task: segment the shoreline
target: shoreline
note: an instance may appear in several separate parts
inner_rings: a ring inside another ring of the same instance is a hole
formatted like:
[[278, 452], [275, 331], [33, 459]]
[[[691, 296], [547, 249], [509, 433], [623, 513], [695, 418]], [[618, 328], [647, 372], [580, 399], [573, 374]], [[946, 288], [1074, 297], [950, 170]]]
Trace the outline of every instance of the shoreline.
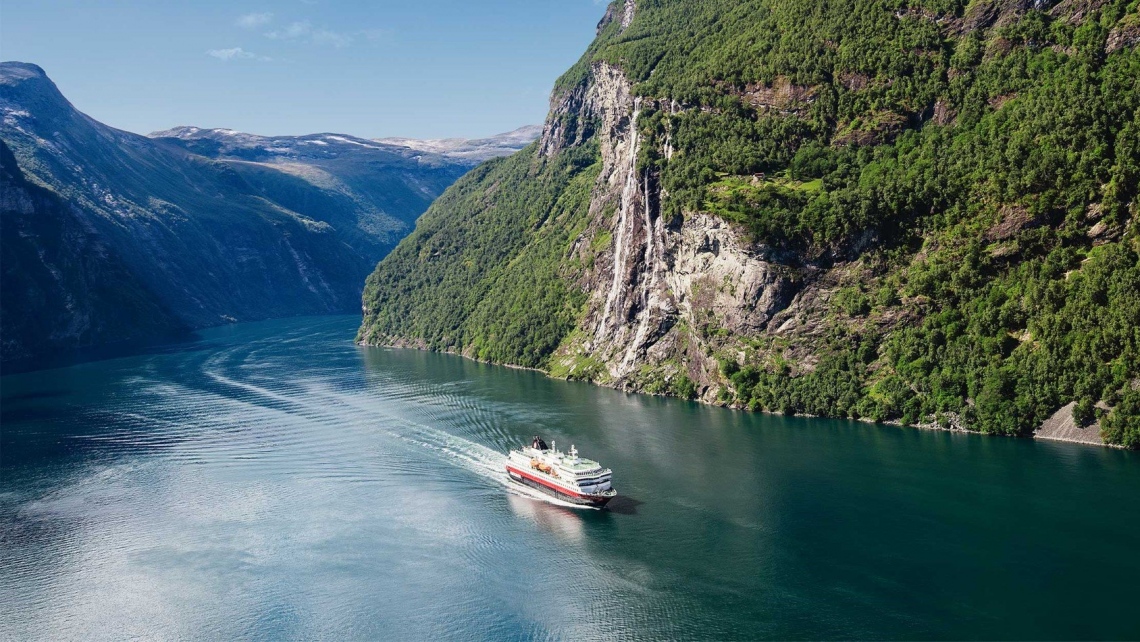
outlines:
[[[750, 410], [738, 406], [718, 404], [704, 401], [699, 398], [686, 399], [666, 394], [624, 389], [611, 385], [590, 380], [552, 377], [547, 371], [537, 368], [479, 359], [453, 350], [434, 350], [425, 346], [419, 342], [401, 342], [381, 344], [354, 342], [360, 347], [395, 349], [413, 349], [426, 352], [456, 356], [478, 363], [540, 373], [548, 378], [563, 381], [574, 381], [634, 394], [688, 401], [706, 406], [717, 407], [744, 412], [786, 416], [782, 413], [765, 410]], [[862, 418], [840, 417], [823, 417], [803, 412], [792, 416], [811, 418], [845, 419], [872, 425], [888, 425], [903, 428], [1010, 438], [1073, 444], [1122, 450], [1129, 450], [1121, 445], [1066, 437], [1037, 435], [1049, 420], [1030, 435], [1008, 435], [970, 430], [959, 425], [944, 427], [933, 422], [918, 424], [906, 424], [896, 419], [877, 421]], [[1061, 413], [1070, 406], [1066, 405], [1056, 412]]]
[[1070, 438], [1046, 436], [1039, 436], [1035, 434], [1032, 439], [1036, 440], [1085, 445], [1089, 446], [1109, 448], [1121, 450], [1129, 450], [1123, 446], [1102, 442], [1100, 443]]

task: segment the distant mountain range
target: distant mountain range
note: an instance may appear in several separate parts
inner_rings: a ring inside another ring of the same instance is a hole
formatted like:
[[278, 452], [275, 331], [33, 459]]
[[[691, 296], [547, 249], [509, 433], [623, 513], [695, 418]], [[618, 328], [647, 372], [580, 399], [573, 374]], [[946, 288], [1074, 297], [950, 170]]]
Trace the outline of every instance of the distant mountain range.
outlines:
[[475, 162], [481, 162], [493, 158], [510, 155], [529, 144], [541, 136], [543, 129], [543, 125], [528, 125], [512, 131], [487, 138], [475, 139], [450, 138], [446, 139], [429, 139], [425, 140], [393, 137], [373, 140], [378, 143], [402, 146], [424, 152], [442, 155], [454, 159], [463, 159]]
[[514, 153], [537, 139], [542, 133], [542, 125], [529, 125], [512, 131], [481, 139], [450, 138], [446, 139], [418, 139], [398, 137], [364, 139], [342, 134], [326, 133], [297, 136], [262, 136], [221, 128], [207, 129], [191, 126], [181, 126], [149, 134], [150, 138], [174, 140], [189, 150], [211, 157], [222, 157], [239, 160], [264, 161], [299, 159], [320, 162], [354, 152], [363, 153], [367, 150], [378, 150], [400, 155], [428, 165], [444, 160], [473, 166], [485, 160]]
[[438, 141], [390, 143], [336, 134], [265, 138], [230, 130], [183, 127], [144, 136], [111, 128], [75, 110], [39, 66], [17, 62], [0, 63], [0, 157], [4, 179], [0, 191], [0, 235], [3, 260], [0, 288], [0, 360], [8, 361], [116, 341], [146, 339], [227, 322], [295, 315], [357, 311], [365, 275], [414, 225], [416, 219], [444, 189], [480, 161], [480, 154], [508, 153], [530, 142], [517, 132], [478, 141], [451, 141], [437, 152]]

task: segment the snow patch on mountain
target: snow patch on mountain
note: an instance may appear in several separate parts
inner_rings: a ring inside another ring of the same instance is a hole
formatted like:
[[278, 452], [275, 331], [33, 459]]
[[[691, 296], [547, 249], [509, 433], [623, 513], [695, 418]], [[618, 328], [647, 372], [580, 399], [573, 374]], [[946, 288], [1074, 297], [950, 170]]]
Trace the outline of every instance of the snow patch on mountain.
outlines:
[[378, 143], [400, 146], [427, 153], [437, 154], [450, 158], [458, 158], [482, 161], [495, 157], [508, 155], [528, 145], [539, 137], [543, 129], [541, 125], [528, 125], [512, 131], [481, 139], [448, 138], [444, 139], [417, 139], [393, 137], [374, 139]]
[[151, 139], [168, 139], [189, 145], [187, 149], [198, 150], [197, 146], [205, 143], [218, 146], [208, 154], [266, 161], [312, 158], [333, 158], [349, 154], [370, 153], [385, 155], [423, 164], [434, 165], [442, 162], [459, 163], [473, 166], [488, 159], [512, 154], [529, 144], [541, 134], [541, 126], [528, 126], [487, 138], [475, 139], [458, 138], [425, 140], [399, 137], [374, 139], [365, 139], [343, 134], [323, 133], [300, 136], [264, 136], [223, 128], [202, 128], [194, 126], [181, 126], [148, 134]]

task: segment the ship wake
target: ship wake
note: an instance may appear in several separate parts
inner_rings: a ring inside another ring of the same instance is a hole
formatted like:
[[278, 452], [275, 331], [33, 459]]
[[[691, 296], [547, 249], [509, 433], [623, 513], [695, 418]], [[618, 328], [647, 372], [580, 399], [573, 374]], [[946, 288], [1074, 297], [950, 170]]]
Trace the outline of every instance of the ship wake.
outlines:
[[568, 508], [596, 510], [596, 507], [574, 504], [511, 481], [505, 470], [505, 456], [501, 451], [430, 425], [379, 409], [376, 405], [359, 396], [340, 392], [314, 382], [310, 382], [305, 386], [307, 399], [324, 397], [326, 401], [332, 401], [342, 408], [347, 407], [356, 411], [384, 418], [376, 424], [385, 435], [399, 440], [420, 450], [433, 453], [439, 460], [459, 467], [505, 488], [512, 494]]

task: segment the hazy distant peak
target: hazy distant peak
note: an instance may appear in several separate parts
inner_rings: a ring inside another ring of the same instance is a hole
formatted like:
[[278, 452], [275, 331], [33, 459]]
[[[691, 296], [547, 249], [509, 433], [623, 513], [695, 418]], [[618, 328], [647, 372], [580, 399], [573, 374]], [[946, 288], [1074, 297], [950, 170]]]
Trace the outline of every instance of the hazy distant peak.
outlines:
[[539, 137], [543, 129], [541, 125], [527, 125], [512, 131], [481, 139], [448, 138], [444, 139], [419, 139], [392, 137], [374, 139], [375, 142], [392, 145], [396, 145], [424, 152], [432, 153], [454, 158], [461, 158], [482, 161], [493, 157], [507, 155], [524, 147]]
[[213, 134], [219, 134], [236, 133], [235, 130], [231, 130], [219, 128], [210, 129], [191, 126], [178, 126], [165, 130], [151, 132], [147, 137], [156, 138], [170, 138], [189, 139], [201, 137], [207, 137]]
[[364, 139], [345, 134], [327, 132], [300, 136], [264, 136], [223, 128], [204, 128], [193, 126], [179, 126], [149, 134], [149, 138], [174, 140], [200, 153], [206, 152], [203, 143], [213, 146], [208, 155], [219, 154], [223, 156], [265, 159], [269, 157], [333, 157], [341, 154], [366, 151], [385, 152], [403, 157], [419, 159], [423, 162], [437, 162], [443, 159], [472, 165], [494, 157], [508, 155], [526, 146], [541, 134], [542, 126], [526, 126], [513, 131], [482, 139], [469, 139], [459, 138], [426, 140], [407, 138]]
[[427, 154], [399, 146], [379, 144], [373, 141], [342, 134], [321, 133], [298, 136], [265, 136], [224, 128], [204, 128], [193, 126], [179, 126], [149, 134], [149, 138], [175, 144], [194, 153], [217, 159], [239, 160], [271, 163], [314, 162], [319, 163], [339, 159], [351, 162], [409, 163], [413, 166], [433, 166], [458, 163], [436, 154]]
[[283, 136], [266, 136], [225, 128], [205, 128], [194, 126], [187, 126], [183, 125], [164, 130], [152, 132], [146, 135], [151, 138], [175, 138], [181, 140], [197, 140], [202, 139], [225, 140], [232, 142], [244, 141], [250, 143], [260, 143], [277, 139], [295, 139], [303, 137]]
[[147, 137], [154, 138], [175, 138], [181, 140], [197, 140], [202, 139], [223, 140], [231, 144], [261, 144], [275, 142], [325, 140], [342, 143], [371, 145], [372, 141], [343, 134], [325, 132], [321, 133], [296, 136], [267, 136], [249, 133], [226, 128], [204, 128], [184, 125], [150, 133]]

